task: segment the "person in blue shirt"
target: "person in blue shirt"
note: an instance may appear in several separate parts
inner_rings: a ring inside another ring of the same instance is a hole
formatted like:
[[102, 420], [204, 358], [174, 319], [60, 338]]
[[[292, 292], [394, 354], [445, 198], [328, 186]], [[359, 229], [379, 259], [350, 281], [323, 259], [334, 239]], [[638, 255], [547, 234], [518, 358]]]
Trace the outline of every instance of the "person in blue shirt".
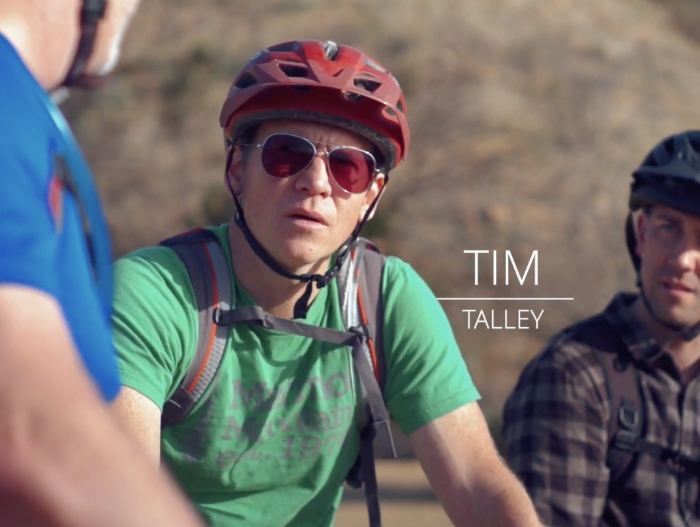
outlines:
[[120, 389], [109, 321], [111, 301], [111, 258], [107, 228], [91, 174], [67, 125], [48, 94], [61, 86], [90, 86], [115, 66], [123, 33], [139, 0], [57, 0], [1, 0], [0, 5], [0, 517], [2, 526], [100, 527], [158, 525], [193, 527], [203, 525], [169, 478], [154, 470], [115, 420], [108, 406]]

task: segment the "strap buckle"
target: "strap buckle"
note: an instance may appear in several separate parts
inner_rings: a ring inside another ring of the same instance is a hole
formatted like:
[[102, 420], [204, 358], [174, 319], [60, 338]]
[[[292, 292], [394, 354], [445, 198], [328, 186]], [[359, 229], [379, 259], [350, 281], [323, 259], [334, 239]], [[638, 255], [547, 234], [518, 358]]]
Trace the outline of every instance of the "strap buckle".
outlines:
[[614, 437], [612, 447], [628, 452], [632, 452], [635, 451], [638, 443], [638, 438], [636, 434], [627, 430], [619, 430]]
[[669, 456], [666, 461], [667, 465], [675, 472], [679, 474], [690, 473], [700, 474], [700, 460], [692, 458], [680, 452], [674, 452], [673, 455]]
[[359, 338], [362, 344], [366, 343], [366, 342], [372, 338], [372, 334], [371, 329], [368, 324], [359, 324], [359, 325], [348, 328], [348, 332], [352, 333]]
[[666, 460], [667, 465], [676, 473], [684, 473], [686, 469], [684, 461], [685, 461], [685, 456], [678, 452], [676, 452]]
[[629, 430], [635, 429], [639, 422], [639, 413], [633, 403], [624, 399], [623, 400], [618, 412], [618, 418], [620, 425]]

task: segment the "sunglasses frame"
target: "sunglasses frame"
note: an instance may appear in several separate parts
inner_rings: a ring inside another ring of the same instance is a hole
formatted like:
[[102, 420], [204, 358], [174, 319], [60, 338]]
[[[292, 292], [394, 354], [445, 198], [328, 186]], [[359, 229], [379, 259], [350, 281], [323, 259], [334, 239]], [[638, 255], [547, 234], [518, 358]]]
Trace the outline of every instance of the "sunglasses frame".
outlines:
[[[350, 194], [357, 195], [362, 194], [368, 191], [379, 173], [383, 172], [378, 167], [377, 160], [372, 153], [357, 147], [341, 145], [333, 145], [321, 142], [314, 142], [307, 138], [292, 133], [284, 132], [276, 132], [269, 135], [259, 144], [246, 144], [240, 143], [239, 146], [244, 147], [251, 147], [263, 149], [268, 141], [275, 136], [287, 136], [295, 138], [309, 144], [313, 150], [313, 154], [308, 163], [303, 168], [296, 172], [287, 176], [281, 177], [270, 174], [266, 169], [265, 172], [271, 177], [278, 179], [284, 179], [292, 177], [302, 173], [311, 166], [315, 158], [319, 155], [324, 155], [326, 166], [328, 173], [342, 191]], [[340, 149], [348, 149], [356, 151], [366, 155], [371, 159], [374, 167], [369, 176], [367, 186], [364, 190], [357, 192], [353, 192], [344, 188], [336, 178], [330, 165], [330, 154]], [[331, 147], [329, 150], [319, 150], [315, 144]]]

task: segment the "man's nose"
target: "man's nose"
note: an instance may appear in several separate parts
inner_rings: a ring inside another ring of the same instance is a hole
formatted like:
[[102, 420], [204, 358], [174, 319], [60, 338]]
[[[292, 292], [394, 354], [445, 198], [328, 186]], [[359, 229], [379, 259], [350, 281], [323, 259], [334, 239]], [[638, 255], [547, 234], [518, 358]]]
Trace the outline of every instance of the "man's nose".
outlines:
[[700, 260], [700, 248], [690, 240], [688, 236], [683, 236], [676, 245], [669, 258], [670, 262], [676, 267], [685, 271], [694, 271], [699, 268]]
[[327, 152], [323, 151], [317, 151], [313, 160], [309, 166], [301, 173], [297, 177], [297, 188], [315, 194], [328, 194], [332, 191], [330, 170], [327, 159]]

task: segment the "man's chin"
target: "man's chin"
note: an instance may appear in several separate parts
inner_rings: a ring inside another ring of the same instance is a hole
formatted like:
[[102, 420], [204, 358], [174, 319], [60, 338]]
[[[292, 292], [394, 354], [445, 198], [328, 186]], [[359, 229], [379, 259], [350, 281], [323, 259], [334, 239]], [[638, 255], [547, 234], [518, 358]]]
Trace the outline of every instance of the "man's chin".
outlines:
[[298, 250], [289, 250], [284, 256], [281, 262], [295, 274], [299, 274], [316, 273], [323, 274], [327, 268], [327, 263], [330, 256], [320, 251]]
[[691, 311], [679, 308], [676, 305], [676, 308], [670, 308], [663, 313], [659, 313], [661, 320], [670, 327], [681, 329], [691, 327], [700, 321], [700, 312], [695, 310]]

